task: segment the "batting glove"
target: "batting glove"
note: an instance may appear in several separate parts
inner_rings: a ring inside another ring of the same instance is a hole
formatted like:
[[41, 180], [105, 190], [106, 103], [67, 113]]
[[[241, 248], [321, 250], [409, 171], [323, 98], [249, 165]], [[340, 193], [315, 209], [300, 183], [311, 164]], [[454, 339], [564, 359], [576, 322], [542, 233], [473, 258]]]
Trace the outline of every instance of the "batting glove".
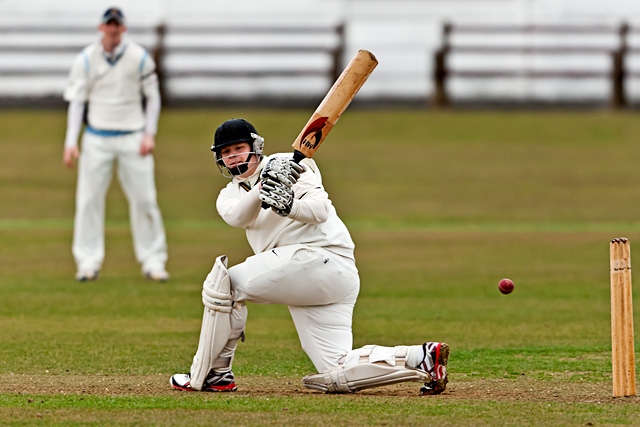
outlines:
[[270, 207], [277, 214], [284, 217], [288, 216], [290, 213], [292, 208], [294, 197], [294, 193], [290, 186], [285, 185], [279, 181], [275, 181], [269, 178], [262, 181], [259, 198], [263, 203]]
[[301, 173], [305, 171], [305, 167], [295, 162], [292, 158], [278, 157], [274, 157], [269, 160], [264, 169], [261, 176], [261, 180], [271, 179], [279, 182], [289, 187], [293, 186], [298, 180]]

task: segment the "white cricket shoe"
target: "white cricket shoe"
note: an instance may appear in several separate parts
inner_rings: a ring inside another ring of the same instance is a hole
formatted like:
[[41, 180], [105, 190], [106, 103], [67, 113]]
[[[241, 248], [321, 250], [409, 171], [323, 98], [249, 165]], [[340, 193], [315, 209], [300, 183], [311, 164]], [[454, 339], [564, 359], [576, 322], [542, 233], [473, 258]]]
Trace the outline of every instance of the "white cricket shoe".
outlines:
[[449, 348], [446, 343], [434, 342], [424, 342], [423, 347], [425, 357], [422, 362], [416, 368], [427, 372], [432, 376], [432, 381], [423, 385], [420, 390], [420, 395], [434, 395], [442, 393], [445, 390], [448, 380], [447, 366], [449, 354]]
[[152, 270], [145, 273], [145, 276], [150, 280], [158, 282], [164, 282], [168, 280], [170, 276], [168, 272], [164, 269], [158, 269], [156, 270]]
[[[211, 370], [205, 381], [201, 391], [210, 392], [231, 392], [236, 391], [237, 387], [236, 388], [235, 378], [232, 371], [218, 374]], [[181, 391], [197, 391], [190, 386], [190, 374], [174, 374], [170, 380], [170, 385], [174, 388]]]
[[75, 276], [75, 280], [82, 282], [97, 280], [99, 271], [97, 270], [85, 269], [81, 269], [79, 270], [78, 270]]

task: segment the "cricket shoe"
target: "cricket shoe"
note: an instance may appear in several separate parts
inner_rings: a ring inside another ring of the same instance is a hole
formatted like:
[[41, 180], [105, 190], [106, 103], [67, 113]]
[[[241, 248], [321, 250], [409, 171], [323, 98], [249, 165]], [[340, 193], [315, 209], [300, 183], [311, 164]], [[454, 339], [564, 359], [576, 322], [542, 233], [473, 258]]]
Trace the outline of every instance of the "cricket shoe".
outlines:
[[78, 282], [82, 282], [91, 281], [97, 280], [98, 276], [98, 270], [82, 269], [81, 269], [76, 272], [75, 278]]
[[[206, 378], [201, 391], [208, 392], [231, 392], [236, 391], [237, 388], [234, 375], [231, 371], [218, 374], [212, 370]], [[183, 391], [199, 391], [191, 387], [190, 382], [190, 374], [175, 374], [170, 378], [170, 383], [173, 388]]]
[[425, 371], [430, 374], [432, 381], [424, 384], [420, 390], [420, 395], [436, 395], [442, 393], [445, 389], [448, 381], [447, 366], [449, 352], [449, 348], [446, 343], [432, 342], [427, 342], [422, 345], [425, 356], [423, 360], [417, 368]]
[[159, 269], [157, 270], [152, 270], [145, 273], [146, 278], [153, 281], [160, 282], [164, 282], [168, 280], [170, 276], [169, 277], [169, 273], [165, 270], [163, 269]]

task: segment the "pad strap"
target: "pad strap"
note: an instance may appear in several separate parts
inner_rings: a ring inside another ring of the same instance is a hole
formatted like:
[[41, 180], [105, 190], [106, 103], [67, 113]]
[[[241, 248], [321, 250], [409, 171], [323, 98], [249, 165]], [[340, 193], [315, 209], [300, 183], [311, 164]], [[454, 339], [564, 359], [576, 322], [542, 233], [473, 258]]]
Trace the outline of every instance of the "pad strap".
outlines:
[[218, 311], [226, 313], [230, 313], [232, 309], [233, 302], [230, 294], [218, 292], [210, 288], [205, 286], [202, 292], [202, 300], [204, 305], [211, 310]]

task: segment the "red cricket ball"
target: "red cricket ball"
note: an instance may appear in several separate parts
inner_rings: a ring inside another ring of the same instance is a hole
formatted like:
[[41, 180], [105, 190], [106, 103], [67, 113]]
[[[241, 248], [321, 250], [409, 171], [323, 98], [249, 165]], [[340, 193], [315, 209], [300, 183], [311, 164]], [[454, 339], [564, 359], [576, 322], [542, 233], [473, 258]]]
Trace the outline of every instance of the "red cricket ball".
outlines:
[[513, 281], [507, 278], [503, 278], [505, 279], [500, 280], [498, 287], [499, 291], [503, 294], [507, 294], [511, 293], [514, 289], [514, 285]]

